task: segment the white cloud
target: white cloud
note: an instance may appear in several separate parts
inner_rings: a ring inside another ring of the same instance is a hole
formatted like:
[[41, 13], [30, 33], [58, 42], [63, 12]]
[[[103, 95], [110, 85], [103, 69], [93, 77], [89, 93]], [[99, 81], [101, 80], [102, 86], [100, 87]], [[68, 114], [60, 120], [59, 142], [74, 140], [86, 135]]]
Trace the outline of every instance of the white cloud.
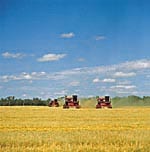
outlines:
[[140, 63], [144, 65], [148, 65], [150, 64], [150, 60], [137, 60], [139, 61], [135, 61], [127, 62], [119, 64], [107, 66], [88, 67], [78, 68], [57, 72], [57, 75], [69, 76], [72, 75], [79, 75], [84, 74], [82, 75], [86, 74], [84, 75], [98, 74], [102, 75], [103, 74], [110, 74], [110, 76], [115, 75], [113, 74], [118, 72], [116, 71], [121, 71], [121, 70], [125, 71], [117, 74], [118, 76], [120, 75], [126, 77], [124, 76], [128, 77], [126, 76], [130, 77], [131, 76], [136, 76], [136, 73], [134, 72], [129, 72], [133, 70], [136, 71], [145, 70], [150, 68], [150, 66], [142, 66], [139, 68], [138, 66], [137, 68], [133, 67], [132, 66], [133, 63], [137, 63], [141, 64]]
[[46, 72], [42, 72], [44, 71], [40, 72], [33, 72], [30, 74], [34, 77], [35, 76], [36, 77], [45, 76], [46, 74]]
[[[29, 98], [35, 96], [38, 94], [45, 98], [60, 96], [64, 96], [66, 94], [71, 94], [75, 92], [76, 89], [80, 91], [76, 93], [80, 96], [84, 96], [84, 97], [89, 95], [96, 96], [97, 94], [102, 95], [108, 94], [113, 96], [116, 95], [125, 95], [136, 94], [137, 90], [139, 95], [149, 95], [149, 83], [150, 69], [149, 65], [150, 61], [148, 60], [138, 60], [136, 61], [132, 61], [114, 65], [105, 66], [89, 67], [77, 68], [59, 71], [58, 72], [48, 73], [43, 71], [39, 72], [34, 71], [30, 73], [24, 72], [19, 74], [5, 75], [0, 75], [0, 82], [2, 86], [7, 89], [6, 91], [2, 88], [0, 94], [5, 95], [7, 91], [7, 93], [12, 94], [27, 94]], [[141, 65], [140, 67], [132, 66], [135, 62]], [[7, 82], [13, 81], [8, 89], [8, 84], [2, 82]], [[114, 76], [115, 74], [120, 77], [121, 74], [122, 78], [118, 79]], [[130, 76], [135, 76], [130, 80]], [[45, 94], [40, 94], [42, 90]]]
[[22, 94], [22, 97], [27, 97], [27, 94]]
[[19, 53], [13, 53], [5, 52], [1, 54], [3, 55], [2, 56], [5, 58], [13, 58], [20, 59], [26, 55]]
[[47, 74], [44, 72], [32, 72], [31, 74], [24, 72], [23, 72], [18, 75], [8, 75], [0, 76], [0, 80], [4, 82], [7, 82], [13, 80], [30, 80], [31, 84], [33, 79], [34, 80], [47, 79], [48, 79], [48, 74]]
[[114, 79], [103, 79], [102, 82], [111, 83], [116, 82], [116, 80]]
[[136, 76], [136, 73], [132, 72], [127, 73], [121, 72], [117, 72], [113, 75], [116, 77], [131, 77]]
[[26, 80], [32, 79], [32, 76], [28, 74], [26, 74], [25, 76], [24, 74], [24, 79], [28, 79]]
[[97, 41], [106, 39], [106, 37], [104, 36], [96, 36], [95, 39]]
[[[110, 78], [108, 79], [100, 80], [97, 78], [93, 79], [94, 84], [95, 83], [100, 82], [114, 82], [115, 80], [116, 79], [112, 79], [111, 76], [122, 77], [128, 78], [129, 77], [133, 76], [137, 76], [136, 74], [138, 71], [142, 71], [140, 74], [143, 74], [143, 68], [141, 65], [141, 69], [140, 70], [138, 66], [136, 70], [134, 66], [134, 71], [136, 71], [136, 73], [128, 71], [133, 70], [132, 68], [128, 69], [125, 68], [127, 64], [128, 63], [120, 63], [122, 64], [106, 66], [92, 67], [77, 68], [68, 70], [61, 71], [53, 73], [39, 72], [25, 73], [25, 72], [18, 75], [4, 75], [0, 76], [0, 81], [7, 82], [11, 80], [38, 80], [42, 79], [53, 80], [62, 80], [70, 78], [73, 79], [78, 77], [80, 80], [82, 76], [83, 79], [88, 78], [92, 77], [91, 76], [91, 75], [96, 77], [98, 75], [102, 76], [106, 76], [106, 73]], [[150, 61], [148, 60], [142, 60], [136, 61], [134, 62], [138, 63], [146, 63], [144, 64], [145, 74], [148, 75], [149, 75], [149, 73], [145, 71], [150, 68], [149, 66], [145, 66], [146, 65], [148, 65]], [[41, 61], [45, 62], [43, 61], [51, 60], [52, 57], [53, 56], [55, 59], [55, 60], [59, 58], [60, 59], [60, 56], [55, 55], [54, 55], [50, 56], [43, 56], [41, 60]], [[120, 70], [124, 70], [124, 72], [115, 72], [118, 71], [122, 71]], [[61, 57], [63, 57], [66, 55], [62, 55]], [[134, 63], [132, 60], [132, 64]], [[129, 61], [128, 64], [129, 65], [130, 65]]]
[[72, 32], [68, 33], [65, 33], [61, 34], [61, 38], [72, 38], [76, 35]]
[[112, 79], [108, 78], [110, 79], [105, 79], [101, 80], [98, 78], [97, 78], [93, 79], [94, 84], [95, 83], [101, 82], [108, 83], [112, 83], [117, 81], [114, 79]]
[[142, 60], [130, 61], [123, 63], [119, 65], [120, 68], [124, 68], [124, 70], [135, 70], [142, 69], [146, 69], [150, 68], [150, 60], [146, 59], [144, 59]]
[[97, 83], [101, 81], [97, 78], [96, 78], [92, 80], [94, 81], [92, 82]]
[[3, 82], [8, 82], [7, 78], [8, 80], [7, 76], [8, 77], [7, 75], [2, 75], [4, 76], [0, 76], [0, 80]]
[[115, 86], [111, 86], [111, 89], [133, 89], [137, 87], [134, 85], [117, 85]]
[[55, 61], [59, 60], [65, 57], [67, 55], [65, 54], [46, 54], [41, 57], [42, 58], [37, 59], [37, 61], [42, 62]]

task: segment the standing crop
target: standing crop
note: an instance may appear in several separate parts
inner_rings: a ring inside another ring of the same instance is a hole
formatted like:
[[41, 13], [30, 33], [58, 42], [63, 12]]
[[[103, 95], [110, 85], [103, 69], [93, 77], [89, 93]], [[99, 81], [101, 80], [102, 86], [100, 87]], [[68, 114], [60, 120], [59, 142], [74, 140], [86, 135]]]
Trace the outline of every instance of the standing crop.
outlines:
[[129, 108], [103, 109], [99, 110], [93, 109], [71, 109], [67, 110], [60, 108], [55, 108], [51, 109], [47, 107], [0, 107], [0, 151], [3, 152], [69, 152], [101, 152], [126, 152], [133, 151], [146, 152], [150, 147], [150, 107], [144, 108]]

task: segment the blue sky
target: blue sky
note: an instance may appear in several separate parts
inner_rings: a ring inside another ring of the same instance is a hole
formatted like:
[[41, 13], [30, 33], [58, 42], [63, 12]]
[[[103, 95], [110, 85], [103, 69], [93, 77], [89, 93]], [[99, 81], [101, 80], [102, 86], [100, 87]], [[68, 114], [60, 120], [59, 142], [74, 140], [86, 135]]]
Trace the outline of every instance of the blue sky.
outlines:
[[138, 95], [141, 96], [150, 95], [150, 34], [150, 12], [149, 8], [150, 2], [146, 0], [62, 0], [2, 0], [0, 2], [0, 97], [6, 97], [10, 95], [14, 95], [18, 98], [29, 98], [38, 97], [46, 99], [62, 96], [69, 94], [77, 94], [81, 97], [86, 96], [106, 95], [117, 96]]

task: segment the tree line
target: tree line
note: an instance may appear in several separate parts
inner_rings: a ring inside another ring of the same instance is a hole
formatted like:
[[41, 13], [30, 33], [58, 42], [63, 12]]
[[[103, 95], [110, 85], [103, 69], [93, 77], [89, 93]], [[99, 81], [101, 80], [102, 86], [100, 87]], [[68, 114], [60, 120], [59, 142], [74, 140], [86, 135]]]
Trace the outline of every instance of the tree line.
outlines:
[[18, 99], [13, 96], [8, 96], [10, 97], [2, 98], [0, 100], [0, 106], [47, 106], [48, 104], [51, 100], [52, 99], [43, 100], [40, 98], [26, 99], [22, 99], [20, 98]]

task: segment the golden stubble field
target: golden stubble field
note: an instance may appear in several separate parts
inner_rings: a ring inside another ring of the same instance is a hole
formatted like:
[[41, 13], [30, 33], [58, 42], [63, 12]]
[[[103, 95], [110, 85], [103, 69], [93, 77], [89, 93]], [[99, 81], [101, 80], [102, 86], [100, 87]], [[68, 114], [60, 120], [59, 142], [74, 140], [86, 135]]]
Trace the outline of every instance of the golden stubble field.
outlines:
[[108, 109], [62, 109], [62, 107], [58, 108], [40, 107], [0, 107], [0, 151], [3, 152], [148, 152], [150, 148], [150, 107], [132, 107]]

